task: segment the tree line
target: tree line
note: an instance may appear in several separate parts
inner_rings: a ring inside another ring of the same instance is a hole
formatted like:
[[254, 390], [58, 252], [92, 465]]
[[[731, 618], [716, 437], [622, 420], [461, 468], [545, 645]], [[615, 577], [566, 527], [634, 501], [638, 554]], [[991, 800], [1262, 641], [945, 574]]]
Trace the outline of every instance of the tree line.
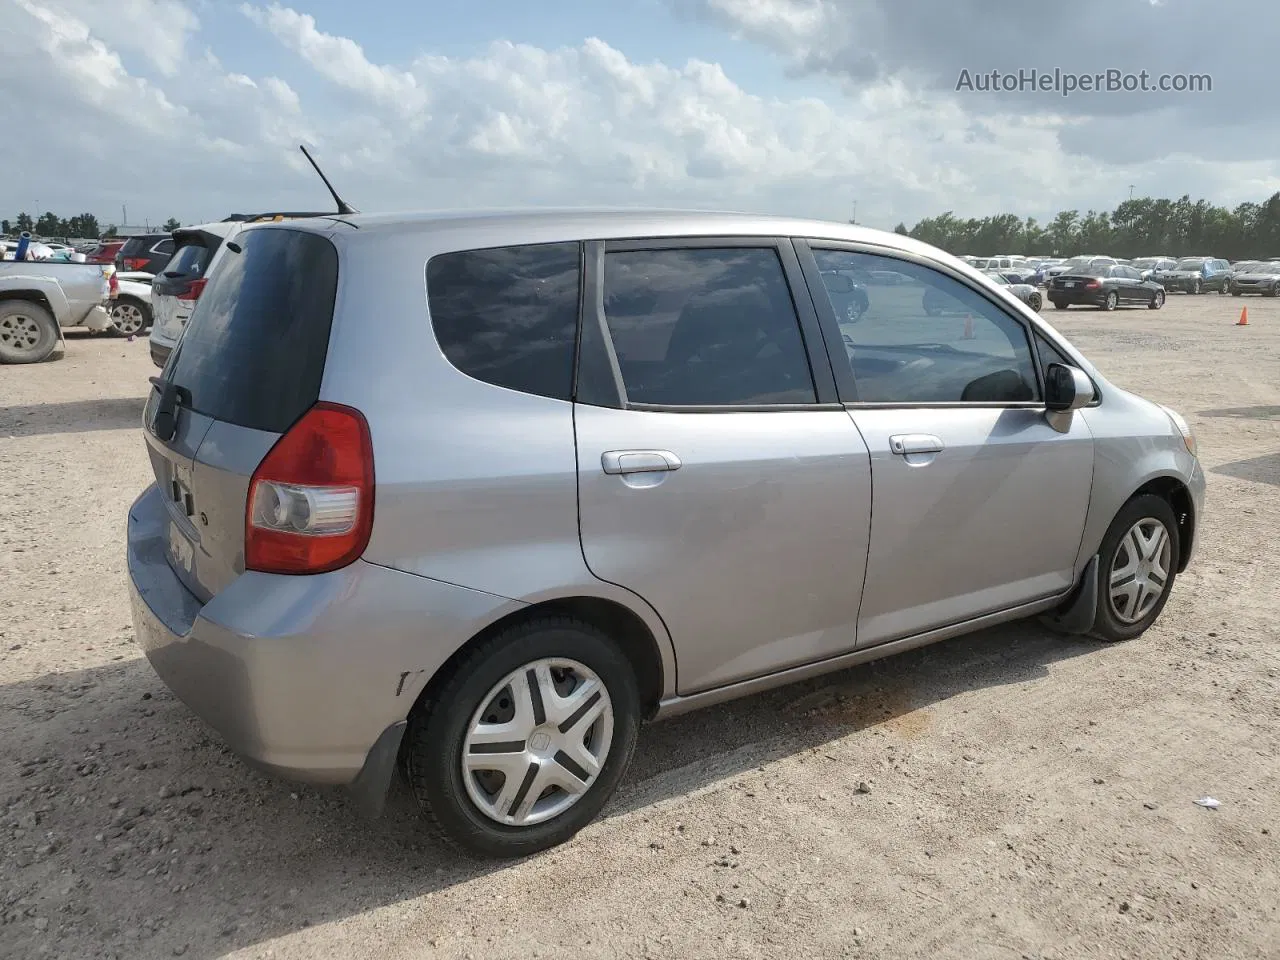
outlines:
[[[0, 220], [0, 234], [12, 235], [26, 231], [37, 237], [59, 237], [93, 239], [115, 236], [118, 228], [110, 223], [105, 230], [101, 229], [98, 220], [93, 214], [84, 213], [67, 219], [48, 211], [35, 220], [29, 213], [21, 212], [12, 222], [8, 219]], [[169, 218], [157, 232], [170, 232], [181, 227], [181, 223], [175, 218]]]
[[1231, 260], [1280, 256], [1280, 191], [1261, 203], [1246, 202], [1232, 209], [1216, 206], [1203, 199], [1194, 202], [1187, 194], [1176, 200], [1145, 197], [1125, 200], [1112, 211], [1061, 211], [1047, 224], [1012, 214], [966, 219], [958, 218], [950, 211], [920, 221], [909, 229], [901, 222], [894, 231], [931, 244], [956, 255], [988, 256], [1006, 253], [1052, 256], [1093, 254], [1132, 258], [1144, 256], [1209, 256]]

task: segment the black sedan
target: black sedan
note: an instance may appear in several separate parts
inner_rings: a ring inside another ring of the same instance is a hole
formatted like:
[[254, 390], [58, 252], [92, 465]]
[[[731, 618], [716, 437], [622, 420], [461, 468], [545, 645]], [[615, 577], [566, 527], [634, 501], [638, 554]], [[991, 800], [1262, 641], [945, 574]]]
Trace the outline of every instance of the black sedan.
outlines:
[[1143, 279], [1139, 270], [1125, 265], [1095, 267], [1060, 275], [1051, 280], [1047, 293], [1048, 298], [1059, 310], [1074, 305], [1088, 305], [1111, 311], [1124, 304], [1140, 304], [1152, 309], [1160, 309], [1164, 304], [1166, 296], [1163, 287], [1157, 282]]

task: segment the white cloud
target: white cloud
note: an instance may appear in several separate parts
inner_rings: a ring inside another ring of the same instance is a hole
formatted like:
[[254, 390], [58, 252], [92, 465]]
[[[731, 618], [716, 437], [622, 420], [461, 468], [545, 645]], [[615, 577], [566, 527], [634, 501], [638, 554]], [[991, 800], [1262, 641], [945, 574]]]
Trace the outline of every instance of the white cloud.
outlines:
[[[1222, 203], [1261, 198], [1277, 182], [1275, 161], [1186, 142], [1180, 149], [1162, 148], [1153, 162], [1149, 146], [1170, 136], [1163, 123], [1152, 126], [1139, 148], [1119, 138], [1118, 120], [1015, 102], [968, 102], [932, 85], [914, 60], [893, 71], [869, 59], [859, 80], [854, 27], [876, 36], [879, 14], [852, 20], [840, 11], [877, 9], [871, 0], [685, 0], [683, 6], [781, 54], [795, 68], [836, 78], [824, 97], [761, 91], [713, 62], [638, 62], [601, 39], [576, 37], [553, 49], [498, 40], [468, 57], [425, 52], [405, 63], [375, 64], [357, 39], [326, 32], [314, 17], [283, 6], [201, 6], [203, 25], [177, 0], [136, 0], [117, 8], [134, 21], [154, 5], [164, 6], [170, 25], [148, 59], [130, 56], [139, 46], [96, 12], [102, 5], [63, 0], [0, 0], [0, 85], [24, 95], [0, 99], [0, 123], [41, 145], [42, 162], [25, 171], [23, 190], [49, 208], [115, 210], [123, 202], [159, 221], [172, 214], [188, 222], [252, 209], [313, 208], [329, 200], [296, 146], [307, 142], [342, 193], [363, 210], [576, 203], [731, 208], [845, 219], [856, 199], [860, 221], [887, 226], [948, 210], [970, 216], [1005, 211], [1043, 216], [1063, 207], [1110, 208], [1133, 184], [1167, 194], [1202, 193]], [[216, 21], [218, 38], [251, 30], [296, 56], [241, 58], [233, 45], [223, 49], [201, 30]], [[1118, 144], [1097, 150], [1096, 138]]]

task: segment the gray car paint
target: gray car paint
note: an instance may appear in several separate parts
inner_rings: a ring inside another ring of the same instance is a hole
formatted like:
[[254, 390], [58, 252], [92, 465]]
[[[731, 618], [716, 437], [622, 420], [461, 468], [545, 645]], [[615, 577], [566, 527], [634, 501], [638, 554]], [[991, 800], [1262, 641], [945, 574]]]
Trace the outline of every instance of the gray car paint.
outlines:
[[[174, 444], [149, 443], [158, 483], [192, 483], [198, 524], [149, 487], [130, 512], [128, 550], [138, 636], [161, 677], [250, 761], [299, 779], [350, 784], [372, 756], [394, 756], [395, 732], [428, 682], [467, 641], [528, 605], [584, 597], [626, 611], [645, 627], [659, 678], [650, 708], [661, 717], [1054, 607], [1070, 597], [1117, 509], [1147, 481], [1170, 477], [1187, 486], [1198, 518], [1204, 479], [1172, 421], [1159, 407], [1116, 388], [1040, 317], [965, 263], [909, 238], [839, 224], [737, 215], [620, 211], [560, 211], [500, 215], [358, 216], [250, 228], [310, 230], [329, 237], [341, 256], [335, 314], [320, 399], [361, 409], [371, 426], [377, 478], [374, 530], [363, 559], [343, 570], [307, 578], [243, 572], [244, 499], [249, 475], [276, 436], [185, 416]], [[425, 264], [436, 253], [501, 245], [593, 239], [738, 235], [842, 241], [925, 260], [960, 277], [1072, 358], [1099, 388], [1097, 406], [1047, 417], [1042, 407], [858, 408], [726, 414], [620, 411], [531, 396], [482, 383], [452, 367], [434, 337], [426, 309]], [[680, 469], [644, 486], [601, 472], [601, 453], [623, 449], [669, 449], [683, 460]], [[920, 431], [946, 435], [936, 462], [909, 466], [889, 458], [887, 436]], [[366, 771], [359, 781], [385, 790], [385, 776]]]
[[83, 325], [95, 330], [104, 330], [111, 321], [106, 309], [109, 292], [107, 273], [110, 269], [107, 265], [45, 260], [41, 261], [14, 261], [0, 262], [0, 301], [13, 298], [33, 300], [47, 306], [60, 329]]

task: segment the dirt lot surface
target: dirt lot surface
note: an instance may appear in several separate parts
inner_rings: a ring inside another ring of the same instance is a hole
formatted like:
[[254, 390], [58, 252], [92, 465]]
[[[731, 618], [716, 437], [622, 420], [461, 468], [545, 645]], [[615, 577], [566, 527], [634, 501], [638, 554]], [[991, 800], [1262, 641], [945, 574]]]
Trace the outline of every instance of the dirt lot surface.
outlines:
[[[138, 426], [149, 365], [145, 341], [72, 338], [64, 360], [0, 371], [0, 956], [94, 957], [606, 957], [1255, 958], [1280, 954], [1280, 301], [1250, 299], [1250, 326], [1238, 328], [1239, 299], [1175, 296], [1164, 310], [1046, 312], [1116, 382], [1183, 411], [1198, 432], [1210, 490], [1196, 558], [1155, 627], [1136, 642], [1113, 646], [1061, 639], [1030, 623], [1004, 627], [645, 729], [631, 774], [606, 816], [565, 847], [522, 863], [496, 865], [463, 860], [425, 835], [401, 786], [381, 822], [362, 823], [343, 796], [282, 784], [251, 773], [162, 686], [134, 645], [124, 583], [123, 531], [127, 505], [150, 479]], [[1215, 812], [1193, 804], [1207, 794], [1222, 802]]]

